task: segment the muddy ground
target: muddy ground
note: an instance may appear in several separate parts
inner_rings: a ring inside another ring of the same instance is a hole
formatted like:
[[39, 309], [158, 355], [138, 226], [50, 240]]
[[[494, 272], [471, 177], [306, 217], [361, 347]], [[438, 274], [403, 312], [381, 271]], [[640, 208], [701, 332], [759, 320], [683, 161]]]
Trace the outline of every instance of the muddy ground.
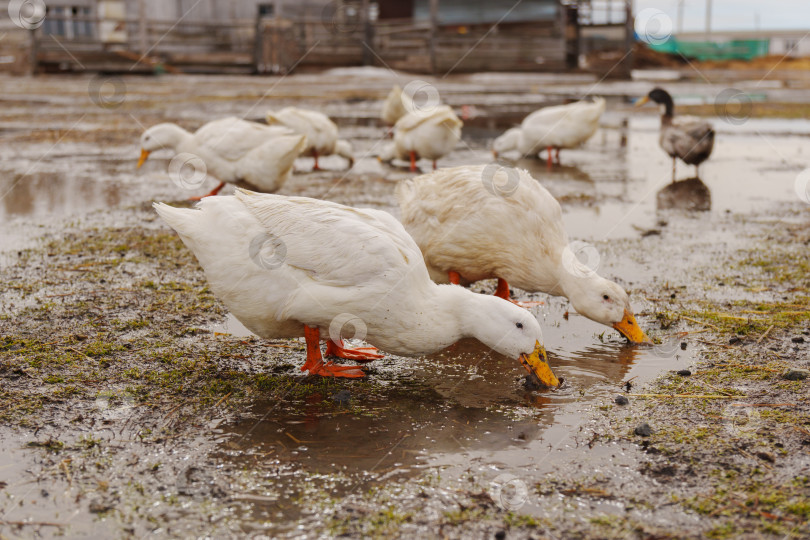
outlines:
[[[529, 390], [519, 365], [469, 341], [422, 359], [392, 357], [370, 364], [369, 377], [361, 381], [318, 380], [300, 373], [304, 343], [251, 337], [209, 291], [196, 260], [150, 209], [151, 200], [182, 202], [211, 188], [214, 180], [187, 190], [166, 173], [169, 156], [155, 155], [140, 172], [134, 170], [142, 128], [166, 119], [190, 128], [227, 113], [259, 119], [267, 109], [295, 103], [327, 111], [354, 145], [358, 161], [349, 172], [340, 158], [324, 159], [325, 171], [311, 173], [311, 160], [301, 159], [283, 191], [397, 212], [392, 191], [408, 169], [383, 166], [372, 156], [386, 140], [375, 116], [394, 78], [385, 70], [340, 70], [280, 78], [225, 77], [0, 78], [0, 222], [0, 538], [63, 537], [253, 537], [394, 536], [532, 538], [805, 537], [810, 534], [810, 427], [808, 379], [787, 380], [787, 370], [810, 367], [809, 206], [801, 189], [807, 166], [806, 80], [729, 80], [708, 72], [669, 85], [683, 106], [711, 117], [718, 133], [714, 155], [696, 179], [669, 186], [669, 161], [657, 145], [655, 110], [634, 111], [629, 102], [654, 83], [599, 82], [586, 76], [483, 74], [431, 79], [445, 101], [469, 112], [463, 143], [439, 164], [488, 163], [491, 138], [539, 105], [589, 93], [609, 96], [602, 128], [583, 148], [562, 153], [563, 165], [548, 172], [541, 161], [518, 159], [561, 200], [570, 235], [593, 244], [599, 253], [599, 272], [627, 287], [642, 326], [658, 344], [652, 348], [630, 347], [613, 331], [569, 312], [568, 301], [515, 291], [517, 298], [545, 300], [537, 309], [553, 368], [568, 381], [557, 391]], [[718, 107], [714, 98], [728, 86], [745, 94], [741, 108]], [[492, 293], [493, 283], [482, 282], [474, 290]], [[694, 173], [681, 164], [679, 179]]]

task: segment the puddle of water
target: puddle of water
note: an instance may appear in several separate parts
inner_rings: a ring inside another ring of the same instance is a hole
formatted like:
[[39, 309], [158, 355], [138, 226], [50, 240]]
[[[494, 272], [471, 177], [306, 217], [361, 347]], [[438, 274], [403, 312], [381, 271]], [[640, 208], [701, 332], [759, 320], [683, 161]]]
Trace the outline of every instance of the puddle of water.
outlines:
[[[300, 479], [294, 473], [341, 478], [326, 489], [334, 497], [365, 490], [376, 483], [417, 475], [430, 468], [451, 469], [460, 474], [475, 461], [503, 470], [518, 470], [526, 484], [541, 480], [550, 465], [546, 462], [551, 446], [564, 447], [593, 407], [610, 404], [628, 380], [639, 387], [665, 371], [686, 368], [699, 352], [687, 338], [671, 342], [670, 347], [646, 348], [628, 345], [616, 333], [573, 313], [565, 319], [566, 302], [550, 298], [548, 305], [533, 308], [543, 324], [550, 362], [556, 374], [568, 382], [556, 391], [529, 391], [522, 385], [525, 372], [518, 362], [496, 355], [475, 340], [465, 340], [441, 352], [418, 359], [390, 358], [380, 361], [401, 363], [406, 374], [397, 378], [417, 384], [415, 390], [398, 385], [379, 401], [363, 402], [363, 413], [331, 406], [334, 395], [315, 395], [298, 406], [276, 402], [258, 402], [251, 412], [253, 418], [221, 428], [232, 437], [222, 448], [221, 460], [261, 468], [285, 467], [290, 473], [257, 483], [247, 495], [265, 493], [270, 482], [275, 494], [270, 500], [253, 500], [255, 516], [283, 514], [282, 522], [300, 519], [300, 510], [290, 501], [299, 495]], [[214, 329], [242, 337], [252, 335], [235, 318], [229, 317]], [[574, 451], [563, 448], [553, 460], [568, 459]], [[268, 456], [263, 463], [255, 461], [257, 455]], [[605, 332], [605, 342], [597, 337]]]

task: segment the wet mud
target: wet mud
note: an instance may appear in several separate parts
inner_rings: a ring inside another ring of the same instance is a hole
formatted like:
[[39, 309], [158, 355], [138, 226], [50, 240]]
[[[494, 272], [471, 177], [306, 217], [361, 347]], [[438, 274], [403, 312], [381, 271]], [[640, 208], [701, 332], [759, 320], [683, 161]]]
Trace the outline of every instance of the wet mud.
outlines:
[[[599, 273], [627, 287], [642, 326], [657, 343], [653, 348], [628, 345], [616, 332], [575, 314], [564, 299], [515, 291], [517, 298], [546, 302], [532, 310], [542, 324], [551, 367], [567, 381], [558, 391], [529, 389], [522, 366], [469, 340], [422, 359], [392, 357], [370, 364], [367, 381], [316, 380], [301, 373], [303, 342], [258, 340], [239, 324], [212, 295], [195, 260], [149, 208], [151, 200], [178, 201], [210, 191], [214, 180], [187, 191], [165, 172], [170, 156], [156, 154], [140, 172], [135, 170], [141, 128], [169, 120], [191, 129], [219, 115], [261, 118], [264, 110], [294, 104], [320, 108], [334, 117], [359, 158], [350, 171], [341, 158], [322, 158], [320, 173], [303, 157], [281, 193], [317, 197], [398, 214], [393, 187], [411, 174], [403, 164], [381, 165], [374, 155], [387, 140], [375, 116], [393, 78], [363, 70], [276, 78], [122, 78], [125, 99], [101, 106], [84, 78], [0, 79], [5, 108], [0, 115], [0, 199], [2, 299], [0, 318], [0, 534], [7, 537], [278, 536], [416, 536], [603, 537], [798, 536], [807, 535], [810, 422], [806, 381], [783, 381], [782, 370], [808, 365], [808, 205], [796, 197], [795, 179], [807, 166], [804, 149], [810, 125], [806, 120], [754, 118], [735, 124], [716, 117], [716, 151], [695, 179], [693, 168], [678, 164], [678, 181], [671, 184], [671, 161], [657, 146], [657, 117], [631, 110], [629, 87], [606, 82], [591, 91], [610, 97], [600, 130], [583, 148], [561, 152], [562, 165], [547, 170], [545, 160], [506, 155], [502, 158], [528, 170], [560, 200], [569, 236], [592, 243], [599, 252]], [[594, 81], [571, 76], [492, 76], [481, 74], [434, 81], [447, 103], [473, 111], [462, 142], [440, 166], [491, 162], [490, 140], [536, 107], [588, 91]], [[472, 289], [490, 295], [495, 283], [481, 282]], [[649, 437], [634, 434], [644, 421], [652, 427]], [[683, 88], [710, 95], [710, 90], [691, 83]]]

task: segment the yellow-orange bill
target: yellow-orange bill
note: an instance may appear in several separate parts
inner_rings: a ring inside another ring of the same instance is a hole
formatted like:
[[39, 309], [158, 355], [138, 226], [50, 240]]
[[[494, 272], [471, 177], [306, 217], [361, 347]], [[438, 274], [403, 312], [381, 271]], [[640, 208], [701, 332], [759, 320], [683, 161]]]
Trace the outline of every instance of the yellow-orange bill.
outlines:
[[546, 351], [542, 345], [538, 341], [533, 352], [529, 355], [523, 354], [520, 357], [520, 361], [524, 367], [530, 374], [534, 374], [539, 380], [543, 384], [549, 387], [557, 387], [561, 384], [559, 380], [552, 372], [548, 364]]
[[649, 95], [645, 95], [637, 100], [635, 103], [635, 107], [640, 107], [644, 105], [650, 101]]
[[653, 343], [651, 339], [645, 334], [638, 324], [633, 314], [629, 310], [625, 309], [623, 319], [619, 322], [613, 324], [613, 328], [620, 332], [623, 335], [632, 343]]
[[140, 157], [136, 167], [136, 169], [139, 169], [148, 158], [149, 154], [150, 156], [150, 151], [143, 149], [142, 148]]

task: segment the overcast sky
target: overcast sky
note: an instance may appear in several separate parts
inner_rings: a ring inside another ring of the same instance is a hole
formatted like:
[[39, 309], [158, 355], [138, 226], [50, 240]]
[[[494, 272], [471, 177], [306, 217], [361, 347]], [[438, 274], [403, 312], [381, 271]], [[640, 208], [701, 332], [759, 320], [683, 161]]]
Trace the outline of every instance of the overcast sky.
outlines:
[[[810, 30], [810, 0], [712, 0], [712, 30], [749, 30], [757, 27], [757, 17], [759, 29], [803, 29]], [[678, 32], [678, 5], [683, 3], [683, 32], [705, 30], [706, 0], [634, 0], [635, 13], [647, 8], [655, 8], [665, 12], [672, 20], [674, 32]]]

